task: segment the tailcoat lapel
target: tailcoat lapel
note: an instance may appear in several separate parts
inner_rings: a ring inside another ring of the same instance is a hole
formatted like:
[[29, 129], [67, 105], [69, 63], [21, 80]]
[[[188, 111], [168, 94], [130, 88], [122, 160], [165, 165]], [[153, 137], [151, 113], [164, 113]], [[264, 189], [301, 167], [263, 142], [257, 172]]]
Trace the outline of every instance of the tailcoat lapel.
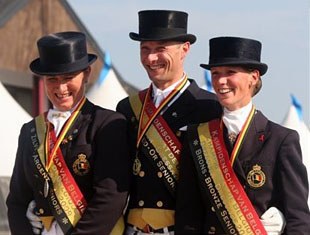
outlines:
[[233, 168], [238, 175], [240, 180], [240, 176], [241, 178], [246, 181], [246, 177], [247, 172], [244, 171], [244, 166], [251, 166], [253, 161], [257, 162], [260, 156], [260, 152], [264, 144], [267, 140], [270, 135], [270, 133], [267, 128], [268, 119], [259, 111], [256, 111], [255, 115], [252, 122], [249, 127], [248, 131], [243, 142], [239, 153], [235, 160]]
[[[94, 105], [87, 100], [83, 106], [80, 111], [80, 113], [77, 117], [73, 124], [68, 131], [61, 145], [60, 145], [63, 155], [66, 156], [68, 151], [70, 152], [71, 147], [73, 142], [76, 146], [83, 145], [88, 142], [87, 141], [86, 139], [88, 135], [79, 135], [83, 128], [83, 126], [88, 126], [92, 119], [92, 111], [94, 107]], [[74, 157], [76, 156], [71, 156]]]
[[[179, 128], [185, 125], [186, 125], [186, 120], [191, 119], [192, 119], [192, 115], [197, 108], [196, 107], [197, 100], [199, 89], [199, 88], [195, 81], [191, 80], [190, 79], [191, 84], [189, 86], [180, 96], [176, 101], [174, 101], [172, 105], [166, 109], [163, 115], [164, 118], [172, 129]], [[181, 120], [177, 122], [174, 121], [177, 120]]]

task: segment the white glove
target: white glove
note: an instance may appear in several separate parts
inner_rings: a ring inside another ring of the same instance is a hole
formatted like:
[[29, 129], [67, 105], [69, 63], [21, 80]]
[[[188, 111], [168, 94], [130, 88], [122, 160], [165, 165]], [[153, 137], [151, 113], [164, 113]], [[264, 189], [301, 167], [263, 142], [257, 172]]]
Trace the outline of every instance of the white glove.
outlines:
[[284, 216], [280, 210], [279, 210], [275, 207], [270, 207], [261, 217], [261, 221], [268, 235], [281, 235], [284, 230], [286, 223]]
[[48, 232], [44, 227], [43, 233], [42, 231], [42, 235], [64, 235], [64, 234], [60, 227], [56, 221], [53, 221], [51, 225], [50, 229]]
[[38, 235], [41, 234], [42, 228], [43, 230], [43, 225], [41, 221], [40, 217], [39, 217], [35, 214], [34, 213], [34, 209], [36, 206], [36, 204], [34, 200], [32, 200], [29, 204], [26, 212], [26, 216], [28, 219], [32, 227], [33, 233]]

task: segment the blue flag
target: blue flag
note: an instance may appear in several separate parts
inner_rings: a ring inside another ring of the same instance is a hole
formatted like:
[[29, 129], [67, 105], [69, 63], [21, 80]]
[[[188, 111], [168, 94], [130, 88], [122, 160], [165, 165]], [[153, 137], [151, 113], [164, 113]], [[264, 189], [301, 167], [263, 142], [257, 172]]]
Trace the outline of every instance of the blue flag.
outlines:
[[302, 119], [302, 106], [298, 99], [292, 94], [291, 95], [292, 105], [294, 106], [298, 115], [300, 121], [302, 121], [303, 117]]
[[97, 81], [99, 84], [99, 85], [103, 83], [103, 82], [107, 76], [108, 73], [110, 69], [112, 64], [110, 55], [107, 51], [106, 53], [105, 51], [104, 62], [103, 68], [100, 73], [99, 78]]
[[211, 74], [209, 70], [204, 70], [204, 76], [205, 80], [206, 88], [207, 91], [215, 93], [214, 92], [214, 90], [212, 84], [211, 78]]

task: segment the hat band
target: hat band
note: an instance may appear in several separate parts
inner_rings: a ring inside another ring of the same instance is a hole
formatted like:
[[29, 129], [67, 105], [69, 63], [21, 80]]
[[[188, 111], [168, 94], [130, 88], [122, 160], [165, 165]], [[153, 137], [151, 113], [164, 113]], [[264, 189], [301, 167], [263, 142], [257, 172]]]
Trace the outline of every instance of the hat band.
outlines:
[[261, 62], [256, 60], [245, 58], [240, 58], [229, 57], [225, 58], [213, 58], [209, 60], [209, 64], [213, 64], [226, 63], [240, 63], [240, 62], [244, 63], [248, 62], [249, 63], [259, 63]]
[[141, 37], [161, 37], [174, 36], [178, 36], [186, 34], [186, 30], [183, 28], [150, 28], [152, 29], [148, 31], [144, 31], [140, 33], [139, 33]]
[[44, 64], [44, 62], [40, 60], [40, 64], [43, 69], [43, 70], [48, 71], [55, 71], [53, 72], [62, 71], [76, 71], [80, 69], [84, 69], [88, 64], [88, 56], [85, 56], [80, 59], [73, 62], [62, 64]]

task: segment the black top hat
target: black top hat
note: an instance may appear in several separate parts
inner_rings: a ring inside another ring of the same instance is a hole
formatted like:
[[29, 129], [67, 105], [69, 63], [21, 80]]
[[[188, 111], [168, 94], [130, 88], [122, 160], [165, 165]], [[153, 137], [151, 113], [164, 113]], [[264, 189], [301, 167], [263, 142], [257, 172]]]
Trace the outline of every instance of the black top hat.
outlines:
[[32, 72], [42, 75], [57, 75], [71, 73], [75, 72], [80, 71], [86, 68], [91, 64], [97, 59], [96, 55], [87, 53], [86, 38], [85, 34], [78, 32], [61, 32], [44, 36], [37, 41], [37, 45], [40, 57], [32, 61], [29, 66]]
[[259, 41], [251, 39], [235, 37], [218, 37], [210, 39], [209, 44], [210, 53], [209, 56], [209, 64], [200, 64], [201, 67], [208, 69], [219, 66], [242, 66], [259, 70], [261, 75], [265, 74], [268, 68], [266, 64], [260, 62], [262, 44]]
[[139, 34], [131, 32], [129, 35], [130, 38], [137, 41], [158, 41], [167, 40], [184, 41], [182, 42], [189, 41], [192, 45], [196, 40], [196, 36], [191, 34], [187, 34], [187, 24], [188, 14], [184, 12], [177, 11], [159, 10], [146, 10], [139, 12]]

